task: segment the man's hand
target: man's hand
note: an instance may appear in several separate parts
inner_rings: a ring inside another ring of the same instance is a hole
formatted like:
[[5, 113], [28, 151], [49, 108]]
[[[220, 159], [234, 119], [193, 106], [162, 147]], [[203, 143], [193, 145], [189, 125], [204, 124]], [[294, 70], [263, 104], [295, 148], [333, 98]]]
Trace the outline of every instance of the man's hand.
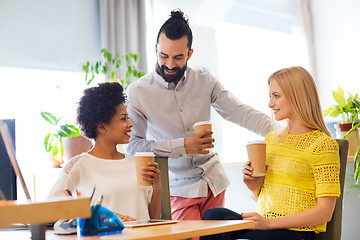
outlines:
[[207, 149], [213, 148], [215, 146], [212, 144], [215, 140], [210, 136], [213, 132], [210, 130], [204, 130], [193, 136], [185, 138], [184, 141], [185, 149], [187, 154], [206, 154], [210, 152]]

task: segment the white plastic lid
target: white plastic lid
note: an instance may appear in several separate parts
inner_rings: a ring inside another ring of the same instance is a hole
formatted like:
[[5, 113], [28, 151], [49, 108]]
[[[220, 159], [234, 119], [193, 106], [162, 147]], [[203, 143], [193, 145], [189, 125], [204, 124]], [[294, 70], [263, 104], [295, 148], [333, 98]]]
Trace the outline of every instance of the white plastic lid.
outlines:
[[202, 125], [208, 125], [212, 123], [209, 121], [201, 121], [196, 123], [192, 126], [194, 127]]
[[256, 144], [267, 144], [262, 140], [254, 140], [247, 142], [246, 146]]
[[156, 155], [152, 152], [136, 152], [135, 156], [150, 157], [152, 157]]

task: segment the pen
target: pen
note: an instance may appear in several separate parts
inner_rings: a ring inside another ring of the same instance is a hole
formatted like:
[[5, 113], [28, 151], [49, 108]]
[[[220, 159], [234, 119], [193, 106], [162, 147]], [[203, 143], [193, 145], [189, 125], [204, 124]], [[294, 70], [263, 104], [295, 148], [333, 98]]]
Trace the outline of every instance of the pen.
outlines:
[[76, 190], [76, 195], [77, 197], [81, 195], [81, 194], [76, 188], [75, 192]]
[[69, 189], [65, 189], [64, 192], [65, 195], [68, 196], [72, 196], [72, 194], [70, 190]]
[[103, 195], [101, 195], [97, 205], [93, 207], [95, 208], [94, 209], [92, 213], [93, 213], [92, 216], [93, 219], [97, 219], [99, 210], [100, 210], [102, 201], [103, 199]]
[[100, 198], [100, 200], [99, 200], [97, 205], [101, 206], [103, 198], [103, 195], [101, 195]]
[[90, 197], [90, 206], [94, 195], [94, 193], [96, 188], [96, 184], [93, 189], [92, 193]]

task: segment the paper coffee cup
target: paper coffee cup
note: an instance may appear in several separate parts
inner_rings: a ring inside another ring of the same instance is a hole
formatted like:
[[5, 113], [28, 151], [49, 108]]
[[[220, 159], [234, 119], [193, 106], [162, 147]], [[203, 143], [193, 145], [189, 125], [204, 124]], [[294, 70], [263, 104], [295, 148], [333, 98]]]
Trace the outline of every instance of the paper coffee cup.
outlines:
[[155, 158], [155, 154], [152, 152], [137, 152], [135, 155], [136, 170], [137, 180], [137, 185], [142, 186], [151, 186], [151, 183], [147, 182], [144, 179], [143, 181], [142, 169], [143, 167], [147, 167], [149, 162], [154, 162]]
[[251, 141], [246, 144], [247, 151], [248, 155], [248, 158], [251, 163], [251, 167], [253, 168], [253, 177], [260, 177], [265, 175], [266, 169], [266, 144], [264, 141], [258, 140], [254, 140], [256, 141]]
[[[209, 121], [200, 121], [202, 122], [198, 122], [193, 125], [193, 127], [195, 134], [196, 134], [202, 131], [203, 130], [207, 129], [211, 130], [212, 128], [211, 122]], [[212, 137], [212, 136], [210, 133], [209, 135], [205, 135], [204, 137]]]

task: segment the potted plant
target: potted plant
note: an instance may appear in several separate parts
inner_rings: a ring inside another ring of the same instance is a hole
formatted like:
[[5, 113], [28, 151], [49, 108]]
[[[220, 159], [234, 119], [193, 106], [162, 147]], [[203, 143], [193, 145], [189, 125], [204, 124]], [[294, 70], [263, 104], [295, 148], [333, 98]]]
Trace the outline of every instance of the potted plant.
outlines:
[[[357, 149], [355, 150], [354, 157], [354, 180], [356, 184], [360, 184], [360, 154], [359, 156], [360, 149], [360, 145], [358, 141]], [[350, 135], [356, 133], [358, 137], [358, 133], [360, 128], [360, 123], [358, 123], [352, 127], [344, 136], [344, 138], [348, 138]]]
[[46, 134], [44, 140], [44, 145], [46, 152], [52, 152], [52, 156], [51, 160], [52, 160], [53, 167], [59, 167], [64, 162], [63, 158], [64, 152], [64, 147], [63, 138], [68, 137], [78, 137], [81, 135], [79, 129], [75, 124], [71, 124], [64, 122], [62, 118], [58, 118], [52, 114], [48, 112], [41, 112], [41, 116], [49, 123], [54, 127], [53, 131]]
[[[113, 54], [105, 49], [101, 49], [101, 60], [94, 62], [87, 61], [82, 67], [82, 69], [85, 73], [84, 88], [92, 86], [93, 80], [97, 77], [104, 76], [103, 81], [110, 82], [117, 81], [126, 89], [127, 87], [132, 81], [137, 79], [144, 75], [145, 73], [137, 69], [136, 63], [138, 62], [140, 57], [139, 54], [132, 54], [134, 53], [127, 54], [121, 57], [117, 51]], [[66, 120], [62, 117], [57, 117], [53, 114], [49, 112], [41, 112], [42, 118], [53, 126], [53, 131], [46, 134], [44, 140], [44, 145], [46, 152], [51, 152], [55, 168], [58, 167], [64, 162], [64, 144], [65, 140], [73, 140], [77, 142], [68, 144], [70, 146], [76, 145], [77, 148], [75, 153], [68, 153], [67, 159], [81, 152], [89, 150], [91, 148], [91, 144], [90, 140], [82, 136], [78, 127], [74, 119]]]
[[353, 95], [350, 93], [348, 93], [348, 97], [345, 99], [344, 92], [340, 86], [339, 86], [337, 91], [333, 91], [333, 96], [337, 104], [331, 106], [323, 112], [325, 116], [329, 115], [333, 117], [338, 117], [339, 115], [342, 117], [342, 121], [336, 124], [335, 123], [336, 133], [336, 138], [347, 138], [349, 142], [349, 148], [348, 155], [350, 158], [354, 156], [357, 150], [360, 143], [359, 134], [358, 128], [354, 128], [359, 122], [360, 104], [360, 100], [357, 94]]

